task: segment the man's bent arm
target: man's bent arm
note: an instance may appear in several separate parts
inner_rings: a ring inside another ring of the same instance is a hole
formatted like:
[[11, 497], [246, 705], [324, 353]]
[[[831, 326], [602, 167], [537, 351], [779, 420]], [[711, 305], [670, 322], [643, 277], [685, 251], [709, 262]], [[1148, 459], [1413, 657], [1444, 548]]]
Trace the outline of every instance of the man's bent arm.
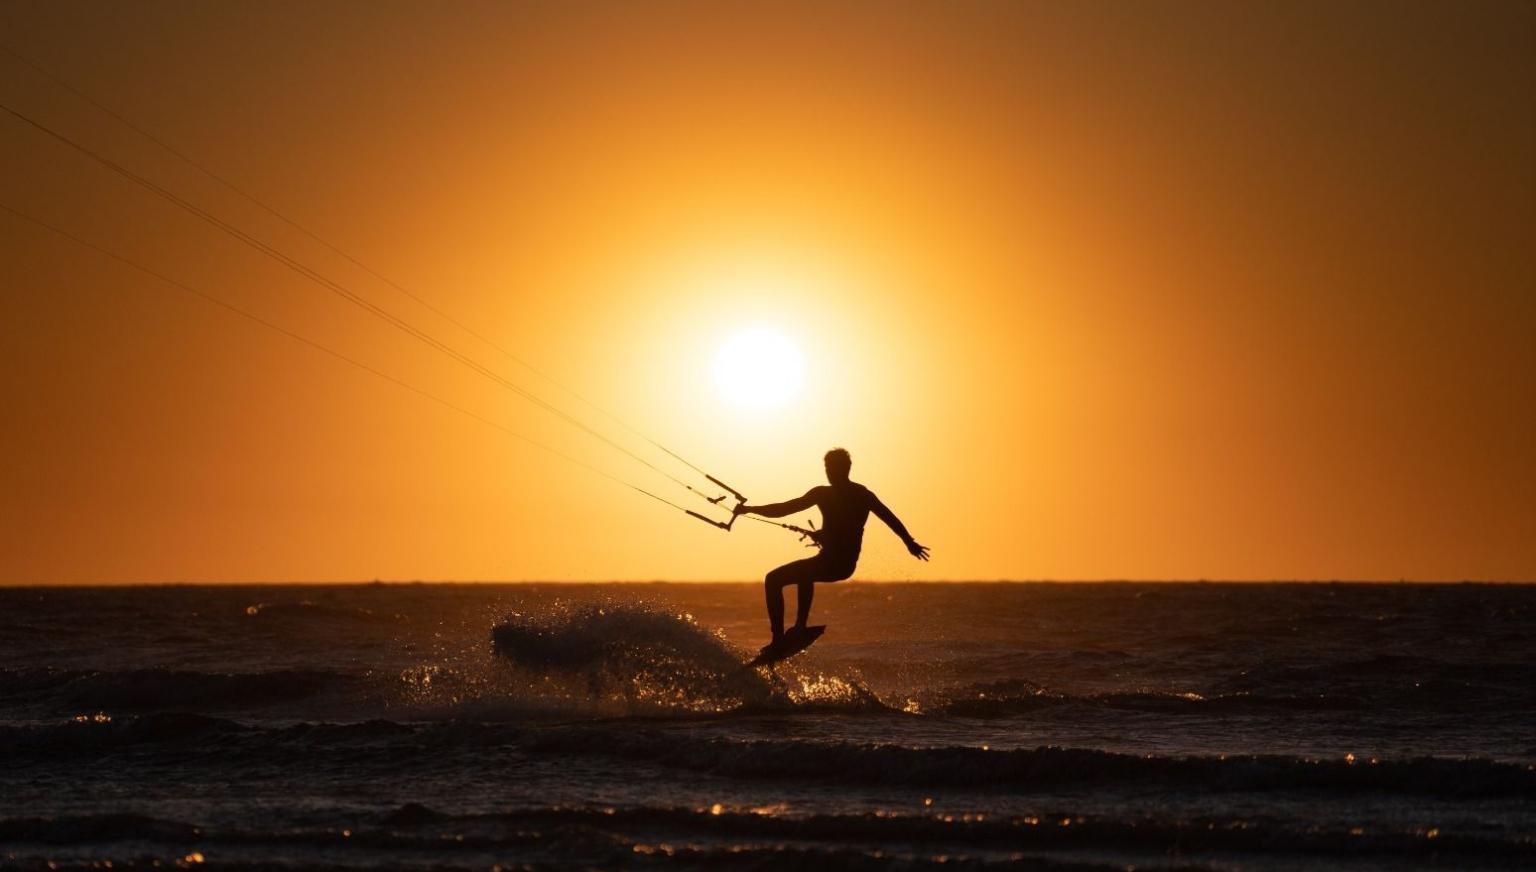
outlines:
[[910, 544], [914, 542], [913, 538], [896, 515], [875, 496], [870, 510], [878, 517], [895, 533], [899, 536], [904, 543]]
[[780, 503], [760, 505], [761, 506], [742, 505], [738, 507], [737, 513], [750, 513], [771, 518], [783, 517], [810, 508], [816, 504], [816, 489], [814, 488], [803, 496]]
[[870, 509], [900, 537], [911, 555], [923, 561], [929, 560], [930, 549], [916, 542], [893, 512], [871, 493], [872, 502]]

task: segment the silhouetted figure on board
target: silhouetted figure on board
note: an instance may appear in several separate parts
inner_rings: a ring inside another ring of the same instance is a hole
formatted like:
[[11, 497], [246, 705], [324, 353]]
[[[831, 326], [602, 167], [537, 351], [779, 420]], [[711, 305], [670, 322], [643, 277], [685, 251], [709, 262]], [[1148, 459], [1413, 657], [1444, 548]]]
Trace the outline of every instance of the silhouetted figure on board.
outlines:
[[799, 498], [775, 504], [738, 506], [736, 512], [779, 518], [817, 506], [823, 514], [823, 528], [812, 535], [821, 548], [817, 555], [789, 563], [772, 570], [765, 578], [765, 593], [774, 646], [784, 635], [784, 612], [783, 589], [790, 585], [798, 585], [798, 601], [795, 631], [805, 631], [813, 600], [815, 583], [843, 581], [853, 575], [860, 554], [865, 523], [871, 511], [900, 537], [911, 554], [921, 560], [928, 561], [929, 549], [917, 543], [894, 513], [866, 487], [850, 480], [851, 458], [846, 449], [834, 448], [823, 457], [829, 485], [814, 487]]

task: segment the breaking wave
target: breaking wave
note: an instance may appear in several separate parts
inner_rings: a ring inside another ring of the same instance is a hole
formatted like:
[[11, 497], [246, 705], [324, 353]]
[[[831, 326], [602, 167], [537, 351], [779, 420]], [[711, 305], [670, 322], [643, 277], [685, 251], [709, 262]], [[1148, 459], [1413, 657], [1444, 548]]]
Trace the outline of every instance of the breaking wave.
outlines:
[[15, 761], [107, 756], [131, 751], [137, 759], [213, 755], [227, 762], [244, 758], [328, 761], [344, 748], [349, 766], [397, 766], [400, 755], [481, 758], [490, 750], [511, 748], [546, 759], [561, 757], [603, 757], [739, 780], [972, 789], [1021, 794], [1106, 786], [1211, 791], [1319, 790], [1331, 794], [1361, 792], [1448, 797], [1536, 797], [1536, 766], [1478, 758], [1315, 758], [1278, 755], [1139, 755], [1091, 749], [1048, 747], [991, 750], [978, 747], [928, 747], [789, 739], [746, 740], [639, 726], [634, 720], [615, 724], [539, 725], [460, 722], [407, 724], [384, 720], [342, 724], [302, 723], [279, 727], [263, 727], [202, 715], [162, 714], [122, 718], [94, 717], [56, 725], [0, 726], [0, 752]]
[[535, 734], [529, 741], [549, 751], [597, 753], [747, 779], [789, 779], [930, 787], [961, 787], [1026, 792], [1071, 787], [1125, 784], [1240, 791], [1275, 790], [1380, 791], [1447, 796], [1536, 796], [1536, 767], [1484, 759], [1411, 758], [1399, 759], [1311, 758], [1271, 755], [1169, 756], [1054, 747], [992, 750], [978, 747], [916, 747], [804, 741], [743, 741], [713, 738], [680, 740], [657, 731], [569, 731]]
[[888, 710], [876, 695], [854, 677], [825, 674], [800, 668], [797, 662], [786, 663], [771, 675], [744, 666], [749, 656], [729, 644], [719, 632], [704, 628], [689, 614], [677, 614], [641, 605], [585, 605], [556, 608], [536, 615], [512, 614], [490, 633], [496, 653], [529, 678], [526, 689], [532, 693], [582, 699], [617, 706], [630, 714], [680, 712], [717, 714], [795, 709], [825, 711]]
[[[430, 654], [415, 664], [394, 668], [358, 666], [355, 673], [312, 668], [233, 673], [161, 668], [94, 670], [48, 668], [0, 670], [0, 708], [34, 717], [169, 712], [242, 715], [277, 720], [390, 718], [405, 721], [485, 720], [502, 721], [547, 717], [701, 716], [739, 713], [887, 711], [883, 704], [856, 676], [827, 674], [793, 662], [772, 673], [744, 668], [747, 655], [689, 616], [626, 603], [618, 606], [559, 606], [533, 616], [512, 615], [491, 630], [492, 657], [482, 648]], [[298, 612], [252, 607], [252, 615], [292, 615], [361, 621], [360, 610], [311, 610], [307, 603]]]

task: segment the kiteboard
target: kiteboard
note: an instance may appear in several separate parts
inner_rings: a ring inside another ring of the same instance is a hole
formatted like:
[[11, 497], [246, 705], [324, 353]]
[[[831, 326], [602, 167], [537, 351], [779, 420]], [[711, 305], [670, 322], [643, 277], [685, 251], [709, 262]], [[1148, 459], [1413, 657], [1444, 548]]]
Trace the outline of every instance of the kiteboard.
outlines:
[[757, 657], [747, 664], [749, 668], [774, 664], [802, 652], [817, 640], [825, 631], [826, 625], [815, 625], [802, 628], [791, 628], [776, 642], [763, 647]]

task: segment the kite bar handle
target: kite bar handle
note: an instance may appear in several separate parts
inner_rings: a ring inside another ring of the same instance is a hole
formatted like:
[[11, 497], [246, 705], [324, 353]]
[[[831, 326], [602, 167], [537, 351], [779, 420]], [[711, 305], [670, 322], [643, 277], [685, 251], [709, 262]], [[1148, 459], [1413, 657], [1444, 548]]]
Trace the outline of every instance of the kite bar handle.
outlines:
[[746, 497], [738, 491], [722, 482], [718, 479], [710, 475], [705, 474], [706, 479], [731, 493], [737, 499], [739, 503], [746, 503]]
[[[740, 515], [739, 511], [733, 512], [729, 521], [719, 521], [694, 511], [684, 509], [685, 513], [718, 528], [728, 531], [732, 529], [735, 521]], [[707, 480], [729, 492], [738, 502], [738, 509], [747, 502], [746, 497], [738, 491], [711, 475], [705, 473], [704, 476]], [[721, 496], [709, 501], [714, 503], [718, 503], [723, 500], [725, 496]]]
[[731, 523], [723, 522], [715, 520], [697, 512], [690, 510], [685, 510], [685, 513], [713, 526], [729, 531], [734, 521], [734, 515]]
[[[718, 521], [695, 511], [685, 509], [685, 513], [711, 525], [729, 532], [733, 527], [735, 521], [740, 515], [740, 511], [734, 511], [729, 521]], [[706, 473], [704, 478], [727, 491], [738, 500], [737, 510], [748, 501], [743, 494], [716, 478]], [[717, 503], [724, 499], [723, 495], [710, 501]]]

